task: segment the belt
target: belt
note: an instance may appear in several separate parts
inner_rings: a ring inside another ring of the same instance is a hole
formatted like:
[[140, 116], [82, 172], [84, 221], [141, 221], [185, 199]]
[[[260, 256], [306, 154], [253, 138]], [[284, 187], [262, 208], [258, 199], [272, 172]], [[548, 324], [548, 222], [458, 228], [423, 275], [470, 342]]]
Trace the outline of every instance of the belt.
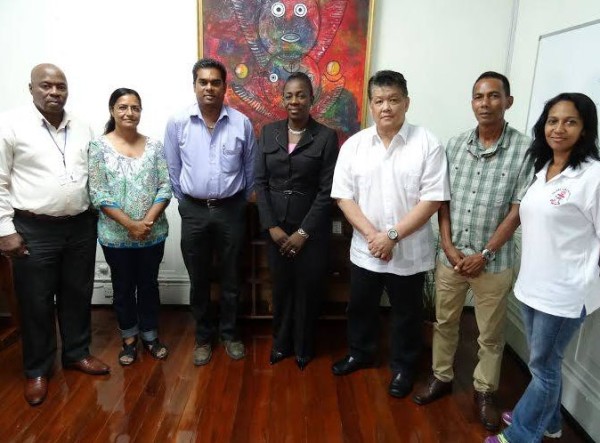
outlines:
[[74, 215], [62, 216], [54, 216], [43, 214], [38, 214], [30, 211], [18, 209], [14, 209], [15, 216], [30, 218], [43, 221], [56, 222], [68, 221], [69, 220], [79, 216], [90, 211], [87, 210], [79, 214]]
[[286, 195], [300, 195], [304, 196], [309, 194], [297, 190], [291, 189], [279, 189], [270, 187], [269, 189], [271, 192], [280, 193]]
[[213, 208], [222, 206], [227, 203], [231, 202], [238, 199], [242, 196], [243, 191], [241, 191], [231, 196], [219, 199], [199, 199], [186, 194], [183, 194], [185, 198], [195, 203], [209, 208]]

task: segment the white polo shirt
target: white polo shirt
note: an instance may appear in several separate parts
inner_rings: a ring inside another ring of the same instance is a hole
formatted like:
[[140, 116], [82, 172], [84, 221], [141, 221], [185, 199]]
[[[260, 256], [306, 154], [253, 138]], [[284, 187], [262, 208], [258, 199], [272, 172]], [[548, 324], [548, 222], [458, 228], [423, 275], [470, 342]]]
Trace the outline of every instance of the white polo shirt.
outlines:
[[[375, 126], [364, 129], [347, 140], [341, 148], [335, 170], [331, 197], [337, 199], [348, 199], [356, 202], [368, 220], [380, 231], [386, 231], [400, 221], [420, 201], [443, 201], [451, 199], [445, 152], [443, 146], [435, 136], [425, 129], [405, 122], [387, 149], [378, 135]], [[368, 242], [358, 231], [354, 230], [350, 251], [351, 263], [370, 271], [403, 275], [409, 275], [433, 269], [435, 256], [433, 233], [429, 222], [401, 241], [393, 249], [393, 258], [388, 262], [375, 257], [368, 251]]]
[[514, 291], [517, 299], [531, 307], [542, 312], [561, 317], [578, 318], [584, 305], [588, 315], [600, 306], [600, 161], [589, 160], [576, 169], [569, 167], [546, 183], [547, 165], [536, 174], [535, 180], [521, 201], [520, 212], [522, 227], [522, 251], [521, 266]]

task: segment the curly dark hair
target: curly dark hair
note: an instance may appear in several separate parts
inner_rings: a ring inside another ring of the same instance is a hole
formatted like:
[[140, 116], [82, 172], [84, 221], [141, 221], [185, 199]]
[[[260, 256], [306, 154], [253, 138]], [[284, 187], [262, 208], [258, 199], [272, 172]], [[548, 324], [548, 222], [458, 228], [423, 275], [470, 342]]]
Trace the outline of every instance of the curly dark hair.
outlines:
[[553, 152], [547, 142], [545, 135], [545, 126], [551, 108], [559, 102], [564, 101], [572, 102], [579, 113], [583, 123], [583, 128], [580, 139], [576, 143], [571, 152], [565, 168], [569, 166], [574, 168], [578, 168], [582, 162], [586, 162], [590, 158], [600, 160], [600, 156], [598, 150], [598, 121], [596, 105], [587, 95], [580, 93], [562, 93], [546, 102], [542, 113], [533, 128], [533, 140], [529, 153], [533, 159], [536, 172], [540, 171], [548, 161], [553, 158]]

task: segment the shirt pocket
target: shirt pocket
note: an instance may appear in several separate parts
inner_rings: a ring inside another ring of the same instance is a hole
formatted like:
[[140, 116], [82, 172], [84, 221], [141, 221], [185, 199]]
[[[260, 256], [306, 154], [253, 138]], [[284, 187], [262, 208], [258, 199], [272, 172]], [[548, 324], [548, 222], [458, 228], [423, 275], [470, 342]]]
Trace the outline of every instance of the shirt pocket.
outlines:
[[244, 141], [238, 138], [236, 138], [233, 143], [229, 144], [224, 144], [221, 149], [221, 168], [223, 172], [230, 173], [238, 172], [241, 168], [242, 160], [242, 155], [244, 148]]
[[404, 176], [402, 185], [408, 201], [410, 204], [414, 204], [418, 203], [419, 198], [420, 194], [420, 189], [421, 177], [418, 173], [414, 172], [409, 172]]
[[516, 179], [510, 171], [505, 169], [501, 169], [494, 171], [493, 177], [488, 177], [492, 187], [491, 191], [494, 195], [493, 199], [495, 207], [500, 207], [511, 204], [514, 184]]

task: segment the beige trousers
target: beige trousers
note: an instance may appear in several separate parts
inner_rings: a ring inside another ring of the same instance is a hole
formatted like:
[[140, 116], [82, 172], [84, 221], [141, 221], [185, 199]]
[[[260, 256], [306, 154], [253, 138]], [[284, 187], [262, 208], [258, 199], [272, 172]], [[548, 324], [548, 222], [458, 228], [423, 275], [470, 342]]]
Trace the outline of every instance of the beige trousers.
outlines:
[[454, 378], [453, 364], [459, 338], [460, 319], [469, 286], [473, 290], [475, 314], [479, 331], [478, 342], [479, 346], [478, 357], [479, 361], [473, 373], [475, 391], [494, 392], [498, 387], [502, 357], [505, 340], [504, 333], [506, 314], [507, 298], [513, 282], [513, 269], [508, 269], [499, 273], [483, 273], [475, 278], [463, 277], [452, 269], [438, 262], [435, 275], [436, 293], [436, 314], [437, 322], [434, 327], [432, 367], [434, 375], [440, 380], [447, 382]]

